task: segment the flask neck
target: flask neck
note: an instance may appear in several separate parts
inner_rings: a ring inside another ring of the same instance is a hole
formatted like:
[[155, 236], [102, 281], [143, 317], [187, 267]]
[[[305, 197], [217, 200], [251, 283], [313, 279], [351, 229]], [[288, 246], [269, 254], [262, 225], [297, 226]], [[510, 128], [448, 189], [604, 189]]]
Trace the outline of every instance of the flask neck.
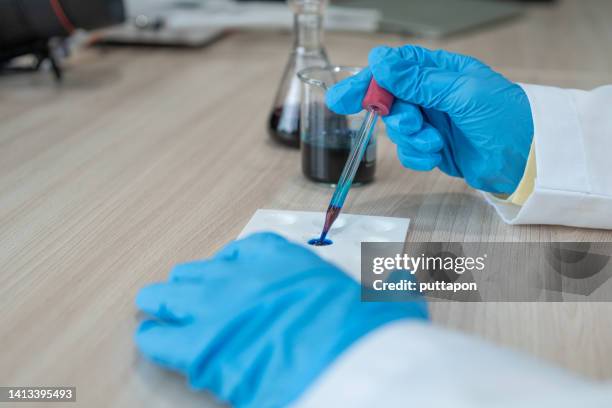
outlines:
[[323, 47], [322, 43], [323, 41], [323, 18], [322, 14], [307, 12], [305, 13], [294, 13], [294, 48], [299, 53], [308, 53], [321, 52]]

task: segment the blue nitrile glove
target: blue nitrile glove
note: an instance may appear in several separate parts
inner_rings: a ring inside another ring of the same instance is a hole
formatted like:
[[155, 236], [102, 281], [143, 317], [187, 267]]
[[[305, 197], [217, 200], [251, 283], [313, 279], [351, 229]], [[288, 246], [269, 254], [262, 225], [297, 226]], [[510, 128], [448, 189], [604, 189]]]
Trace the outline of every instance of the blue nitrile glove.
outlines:
[[523, 175], [534, 132], [530, 104], [523, 89], [474, 58], [440, 50], [434, 51], [415, 46], [408, 45], [400, 48], [376, 47], [369, 54], [369, 66], [358, 74], [338, 83], [327, 92], [326, 100], [330, 109], [340, 114], [352, 114], [361, 110], [361, 103], [373, 73], [378, 84], [396, 96], [396, 100], [389, 115], [383, 118], [389, 137], [398, 147], [398, 156], [404, 167], [425, 171], [436, 167], [451, 176], [463, 177], [468, 185], [484, 191], [509, 194], [515, 190]]
[[156, 363], [184, 374], [193, 388], [210, 390], [220, 399], [239, 407], [281, 407], [294, 400], [339, 354], [360, 337], [386, 323], [405, 318], [427, 319], [427, 312], [424, 300], [404, 303], [368, 303], [360, 301], [360, 285], [336, 267], [309, 250], [272, 233], [259, 233], [229, 244], [210, 259], [178, 265], [173, 269], [167, 282], [147, 286], [141, 290], [136, 299], [137, 307], [156, 319], [143, 321], [134, 338], [142, 353]]

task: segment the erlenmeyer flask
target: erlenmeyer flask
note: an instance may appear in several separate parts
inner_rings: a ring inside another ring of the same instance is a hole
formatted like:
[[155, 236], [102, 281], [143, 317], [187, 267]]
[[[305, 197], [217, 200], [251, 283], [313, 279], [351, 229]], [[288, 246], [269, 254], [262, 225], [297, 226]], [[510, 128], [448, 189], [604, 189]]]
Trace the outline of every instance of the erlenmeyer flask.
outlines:
[[322, 43], [323, 31], [322, 26], [323, 16], [327, 0], [290, 0], [289, 4], [294, 12], [294, 45], [280, 83], [269, 119], [268, 128], [270, 136], [277, 142], [294, 147], [299, 147], [300, 143], [299, 127], [300, 113], [300, 100], [302, 85], [296, 74], [300, 70], [310, 67], [324, 67], [330, 65]]

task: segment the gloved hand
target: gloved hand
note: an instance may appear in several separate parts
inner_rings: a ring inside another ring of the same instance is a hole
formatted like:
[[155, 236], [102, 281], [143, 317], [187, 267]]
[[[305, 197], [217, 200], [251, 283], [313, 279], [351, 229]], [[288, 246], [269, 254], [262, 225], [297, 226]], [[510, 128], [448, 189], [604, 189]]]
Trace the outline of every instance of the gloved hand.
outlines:
[[361, 103], [373, 74], [379, 85], [395, 95], [396, 99], [389, 115], [383, 118], [390, 139], [397, 145], [398, 157], [405, 167], [416, 170], [430, 170], [436, 167], [451, 176], [463, 177], [468, 185], [484, 191], [509, 194], [515, 191], [523, 175], [534, 132], [530, 104], [523, 89], [474, 58], [440, 50], [434, 51], [415, 46], [408, 45], [400, 48], [376, 47], [369, 54], [369, 66], [358, 74], [338, 83], [327, 92], [326, 101], [329, 108], [338, 114], [352, 114], [361, 111]]
[[390, 321], [409, 318], [427, 319], [426, 305], [423, 300], [405, 303], [361, 303], [360, 298], [360, 285], [336, 267], [305, 248], [272, 233], [260, 233], [228, 244], [211, 259], [178, 265], [173, 269], [167, 282], [147, 286], [141, 290], [136, 299], [137, 307], [154, 318], [143, 322], [137, 331], [135, 340], [142, 353], [156, 363], [184, 374], [193, 388], [211, 390], [218, 398], [239, 407], [281, 407], [294, 400], [340, 353], [361, 336]]

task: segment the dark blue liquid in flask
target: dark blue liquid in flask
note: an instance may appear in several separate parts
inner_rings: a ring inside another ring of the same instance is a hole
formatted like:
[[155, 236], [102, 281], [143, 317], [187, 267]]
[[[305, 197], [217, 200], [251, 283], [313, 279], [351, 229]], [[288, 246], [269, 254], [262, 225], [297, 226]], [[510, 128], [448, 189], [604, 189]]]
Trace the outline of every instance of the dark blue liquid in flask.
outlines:
[[294, 45], [282, 77], [268, 121], [268, 133], [273, 140], [283, 145], [294, 147], [300, 147], [300, 106], [302, 90], [302, 85], [296, 74], [302, 69], [315, 66], [324, 67], [330, 65], [322, 43], [323, 33], [322, 24], [326, 0], [294, 0], [289, 2], [294, 12]]

